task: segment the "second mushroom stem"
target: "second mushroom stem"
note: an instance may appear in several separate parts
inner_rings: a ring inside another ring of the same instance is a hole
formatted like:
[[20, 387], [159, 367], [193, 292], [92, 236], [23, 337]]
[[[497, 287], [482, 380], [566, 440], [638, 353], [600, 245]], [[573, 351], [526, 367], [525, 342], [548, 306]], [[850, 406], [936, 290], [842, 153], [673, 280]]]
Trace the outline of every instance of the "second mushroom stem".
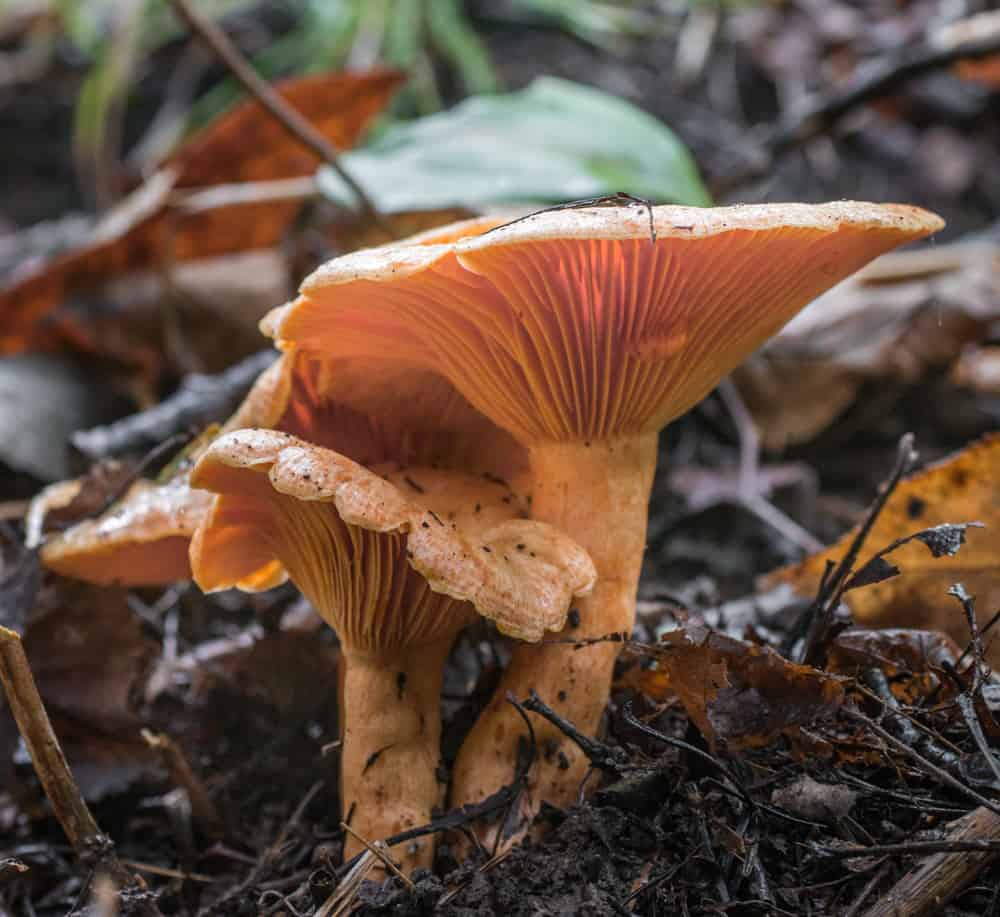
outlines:
[[[431, 821], [432, 810], [441, 803], [441, 790], [437, 776], [439, 759], [441, 683], [450, 639], [406, 650], [390, 659], [354, 651], [345, 653], [343, 678], [341, 780], [344, 818], [359, 835], [370, 841], [379, 840]], [[434, 855], [430, 838], [424, 838], [392, 853], [407, 873], [417, 866], [430, 867]], [[345, 842], [345, 860], [365, 849], [359, 841], [349, 835]]]
[[[609, 690], [615, 660], [620, 644], [606, 641], [580, 647], [566, 642], [631, 631], [634, 622], [637, 587], [645, 544], [649, 498], [656, 464], [657, 434], [646, 434], [607, 442], [555, 444], [531, 448], [533, 518], [558, 526], [590, 552], [599, 577], [593, 593], [575, 603], [580, 624], [573, 622], [549, 644], [518, 644], [497, 692], [462, 747], [455, 768], [452, 804], [476, 803], [510, 781], [517, 757], [517, 746], [524, 727], [517, 712], [504, 700], [509, 691], [520, 700], [533, 689], [553, 709], [587, 735], [596, 735]], [[587, 757], [552, 724], [533, 715], [539, 754], [528, 784], [530, 814], [535, 813], [543, 800], [562, 807], [574, 803], [588, 766]]]

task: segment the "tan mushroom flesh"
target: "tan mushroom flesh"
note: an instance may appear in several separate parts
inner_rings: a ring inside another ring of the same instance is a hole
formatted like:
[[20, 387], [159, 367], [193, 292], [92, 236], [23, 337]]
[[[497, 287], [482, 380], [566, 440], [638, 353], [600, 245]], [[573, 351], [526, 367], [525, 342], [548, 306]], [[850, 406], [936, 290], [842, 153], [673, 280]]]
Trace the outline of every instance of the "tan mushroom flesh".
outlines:
[[[283, 346], [339, 357], [395, 359], [399, 367], [439, 371], [480, 411], [530, 449], [532, 516], [570, 533], [590, 552], [599, 571], [598, 586], [579, 606], [580, 626], [567, 635], [581, 638], [631, 630], [660, 428], [701, 400], [721, 379], [811, 300], [879, 254], [941, 228], [940, 218], [912, 206], [843, 202], [823, 205], [781, 204], [710, 208], [620, 206], [543, 212], [492, 231], [440, 244], [386, 246], [334, 259], [307, 278], [296, 301], [273, 312], [262, 325]], [[499, 690], [468, 739], [456, 765], [453, 803], [478, 802], [510, 779], [522, 726], [502, 699], [507, 690], [522, 698], [532, 689], [585, 733], [595, 735], [608, 695], [616, 646], [605, 642], [580, 651], [564, 645], [518, 646]], [[539, 744], [554, 751], [539, 762], [531, 784], [536, 806], [543, 798], [563, 807], [574, 800], [588, 763], [578, 749], [550, 725], [534, 718]]]
[[[591, 590], [596, 575], [588, 556], [567, 537], [542, 524], [523, 519], [527, 503], [497, 479], [427, 468], [388, 466], [369, 470], [334, 452], [275, 431], [247, 430], [225, 435], [214, 442], [193, 470], [192, 484], [219, 494], [191, 546], [192, 569], [202, 589], [255, 588], [285, 571], [340, 636], [346, 667], [343, 687], [341, 773], [344, 816], [361, 836], [375, 841], [427, 822], [442, 798], [436, 775], [440, 734], [439, 697], [445, 658], [456, 634], [478, 612], [494, 620], [502, 631], [527, 640], [539, 640], [545, 630], [562, 627], [572, 598]], [[433, 847], [426, 837], [396, 852], [408, 868], [429, 864]], [[348, 838], [346, 856], [359, 851], [358, 842]]]

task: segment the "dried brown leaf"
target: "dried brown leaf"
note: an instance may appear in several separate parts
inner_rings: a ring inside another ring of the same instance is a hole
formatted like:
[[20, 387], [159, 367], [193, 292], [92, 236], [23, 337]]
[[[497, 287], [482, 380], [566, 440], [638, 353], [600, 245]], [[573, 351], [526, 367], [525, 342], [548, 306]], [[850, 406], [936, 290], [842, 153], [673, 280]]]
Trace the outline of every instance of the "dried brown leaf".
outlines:
[[142, 723], [135, 709], [157, 647], [145, 637], [121, 590], [99, 588], [53, 577], [45, 581], [24, 636], [25, 650], [53, 726], [84, 795], [91, 799], [125, 788], [138, 777], [158, 770], [157, 759], [138, 735]]
[[765, 447], [776, 450], [814, 438], [853, 404], [864, 382], [886, 379], [896, 385], [913, 385], [929, 371], [948, 367], [968, 344], [982, 340], [1000, 312], [1000, 246], [989, 242], [961, 242], [931, 248], [885, 255], [811, 304], [770, 343], [761, 356], [737, 370], [735, 380], [754, 418]]
[[638, 686], [659, 701], [675, 695], [712, 747], [733, 750], [767, 745], [781, 735], [795, 736], [801, 728], [833, 713], [843, 700], [843, 687], [837, 677], [808, 666], [791, 663], [769, 648], [740, 641], [697, 624], [689, 624], [682, 628], [665, 634], [659, 644], [642, 647], [637, 651], [656, 659], [658, 670], [640, 675]]

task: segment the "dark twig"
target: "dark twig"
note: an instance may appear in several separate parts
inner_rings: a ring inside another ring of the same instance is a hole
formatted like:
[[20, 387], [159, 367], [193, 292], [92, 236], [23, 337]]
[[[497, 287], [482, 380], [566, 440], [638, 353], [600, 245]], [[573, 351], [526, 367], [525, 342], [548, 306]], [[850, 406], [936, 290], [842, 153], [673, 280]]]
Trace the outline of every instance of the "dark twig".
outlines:
[[[960, 752], [944, 747], [947, 740], [934, 733], [918, 720], [905, 711], [893, 693], [887, 677], [881, 669], [871, 668], [863, 672], [861, 678], [863, 682], [856, 683], [856, 688], [862, 693], [881, 704], [883, 709], [880, 719], [883, 726], [905, 744], [931, 760], [937, 765], [945, 769], [954, 770], [958, 767]], [[871, 692], [865, 690], [864, 684], [870, 688]]]
[[260, 77], [218, 25], [200, 12], [190, 0], [172, 0], [172, 5], [177, 15], [223, 62], [242, 86], [293, 136], [335, 171], [356, 198], [363, 215], [374, 222], [393, 239], [396, 234], [383, 218], [366, 192], [342, 165], [338, 152], [329, 140], [296, 110], [289, 105], [269, 84]]
[[848, 85], [830, 94], [816, 94], [794, 110], [784, 115], [762, 140], [753, 161], [743, 169], [729, 174], [713, 183], [713, 194], [722, 195], [769, 173], [777, 159], [786, 153], [831, 130], [845, 115], [895, 90], [908, 81], [936, 70], [946, 68], [959, 61], [985, 58], [1000, 51], [1000, 32], [973, 40], [949, 45], [925, 43], [900, 48], [863, 68]]
[[970, 632], [970, 645], [974, 663], [974, 678], [970, 693], [975, 694], [979, 693], [983, 682], [987, 676], [987, 668], [984, 661], [985, 653], [980, 630], [977, 622], [975, 608], [975, 597], [968, 595], [962, 583], [955, 583], [948, 590], [948, 595], [954, 597], [961, 604]]
[[890, 856], [900, 855], [915, 856], [938, 853], [976, 852], [985, 853], [1000, 853], [1000, 839], [947, 839], [938, 841], [926, 841], [866, 846], [862, 845], [847, 847], [815, 847], [816, 853], [826, 859], [847, 859], [859, 857]]
[[191, 808], [191, 814], [208, 836], [215, 838], [221, 837], [224, 833], [224, 824], [216, 806], [208, 794], [204, 784], [189, 763], [183, 751], [171, 737], [164, 733], [156, 733], [144, 728], [141, 733], [143, 739], [149, 747], [157, 751], [161, 757], [172, 782], [186, 792]]
[[913, 760], [918, 767], [931, 776], [995, 814], [1000, 815], [1000, 805], [985, 797], [930, 761], [918, 752], [880, 726], [858, 710], [846, 706], [843, 711], [849, 717], [863, 723], [873, 732], [896, 750]]
[[751, 809], [758, 807], [742, 782], [736, 778], [727, 766], [706, 752], [687, 742], [667, 735], [647, 725], [634, 716], [631, 703], [627, 701], [623, 706], [622, 713], [625, 723], [649, 737], [655, 740], [679, 749], [698, 758], [709, 765], [731, 783], [739, 795]]
[[185, 378], [178, 391], [149, 410], [128, 416], [111, 424], [76, 433], [71, 438], [73, 446], [92, 459], [113, 457], [124, 453], [151, 449], [180, 432], [193, 428], [201, 428], [212, 422], [223, 420], [233, 412], [260, 374], [270, 366], [278, 356], [277, 350], [266, 349], [248, 357], [219, 374], [211, 375], [194, 374]]
[[584, 735], [570, 722], [561, 716], [541, 700], [537, 693], [532, 689], [527, 700], [523, 702], [524, 709], [539, 715], [556, 727], [577, 745], [590, 762], [593, 767], [611, 774], [619, 775], [630, 768], [628, 756], [624, 749], [607, 745]]
[[890, 867], [891, 863], [885, 861], [880, 868], [874, 873], [849, 908], [844, 914], [844, 917], [856, 917], [865, 903], [872, 893], [884, 879]]
[[635, 900], [648, 891], [656, 888], [666, 882], [670, 882], [691, 860], [694, 856], [702, 851], [702, 847], [694, 847], [680, 863], [643, 883], [635, 889], [621, 902], [623, 906], [627, 907]]
[[283, 826], [277, 837], [261, 854], [250, 871], [242, 881], [228, 890], [223, 896], [206, 908], [199, 911], [199, 915], [214, 913], [226, 913], [223, 907], [257, 884], [266, 869], [276, 861], [288, 837], [301, 820], [308, 806], [324, 786], [324, 781], [320, 780], [311, 785]]
[[786, 657], [790, 656], [795, 645], [802, 638], [803, 644], [798, 661], [815, 665], [822, 662], [821, 656], [831, 632], [833, 616], [861, 550], [866, 540], [886, 503], [904, 476], [912, 467], [918, 456], [913, 447], [914, 437], [912, 433], [907, 433], [900, 439], [895, 467], [887, 480], [882, 486], [844, 556], [830, 575], [825, 576], [815, 599], [794, 625], [784, 647]]
[[[998, 610], [978, 632], [980, 640], [992, 630], [1000, 619], [1000, 610]], [[958, 670], [966, 659], [974, 650], [975, 641], [971, 639], [954, 665], [954, 669]]]

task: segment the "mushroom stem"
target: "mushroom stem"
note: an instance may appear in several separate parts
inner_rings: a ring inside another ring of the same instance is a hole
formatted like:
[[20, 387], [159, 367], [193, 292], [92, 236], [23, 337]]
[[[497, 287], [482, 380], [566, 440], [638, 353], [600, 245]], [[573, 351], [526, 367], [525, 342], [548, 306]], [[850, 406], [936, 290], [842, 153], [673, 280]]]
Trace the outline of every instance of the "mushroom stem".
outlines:
[[[342, 715], [341, 795], [344, 818], [360, 836], [372, 842], [431, 821], [432, 810], [441, 802], [441, 789], [437, 779], [440, 739], [440, 694], [444, 666], [451, 643], [450, 639], [409, 648], [390, 657], [347, 649], [344, 660]], [[429, 836], [392, 850], [406, 873], [417, 867], [431, 867], [434, 847]], [[364, 850], [359, 841], [349, 835], [345, 840], [344, 859]]]
[[[649, 498], [656, 464], [657, 434], [651, 433], [606, 442], [546, 444], [531, 448], [533, 518], [555, 525], [566, 532], [590, 553], [599, 575], [593, 593], [576, 601], [579, 623], [574, 628], [575, 616], [555, 640], [581, 640], [623, 631], [631, 633], [634, 622], [637, 586], [645, 544]], [[463, 744], [454, 770], [453, 805], [476, 803], [510, 781], [515, 766], [518, 740], [524, 729], [518, 713], [504, 700], [508, 691], [521, 700], [534, 689], [544, 701], [586, 735], [595, 735], [609, 694], [614, 663], [620, 644], [608, 641], [576, 649], [572, 643], [517, 644], [496, 694]], [[532, 816], [543, 800], [565, 807], [575, 800], [589, 763], [578, 747], [547, 721], [532, 714], [539, 753], [527, 787], [530, 799], [524, 809]]]

